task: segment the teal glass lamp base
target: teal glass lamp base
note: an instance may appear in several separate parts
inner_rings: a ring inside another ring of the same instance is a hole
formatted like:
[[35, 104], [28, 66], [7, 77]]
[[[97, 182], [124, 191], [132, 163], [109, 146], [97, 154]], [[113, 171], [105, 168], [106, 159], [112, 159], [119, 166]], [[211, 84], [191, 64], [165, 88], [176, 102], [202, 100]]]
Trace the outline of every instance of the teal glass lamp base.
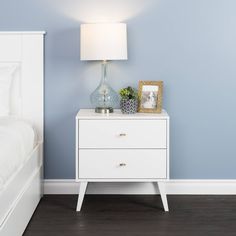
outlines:
[[102, 64], [102, 76], [101, 81], [99, 85], [93, 93], [91, 94], [90, 99], [92, 104], [95, 108], [95, 112], [98, 113], [112, 113], [114, 109], [119, 103], [119, 98], [118, 94], [114, 91], [108, 83], [107, 80], [107, 63], [105, 60]]

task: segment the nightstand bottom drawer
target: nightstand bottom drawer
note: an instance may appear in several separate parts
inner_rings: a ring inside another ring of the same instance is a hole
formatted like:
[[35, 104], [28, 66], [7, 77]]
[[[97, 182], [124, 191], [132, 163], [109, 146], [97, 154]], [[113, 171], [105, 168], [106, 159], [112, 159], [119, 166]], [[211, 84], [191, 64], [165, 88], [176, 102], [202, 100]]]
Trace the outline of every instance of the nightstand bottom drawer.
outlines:
[[85, 179], [94, 178], [104, 179], [107, 178], [131, 179], [136, 178], [142, 179], [149, 178], [167, 178], [167, 166], [166, 149], [153, 149], [149, 150], [141, 149], [125, 149], [127, 150], [117, 149], [113, 150], [79, 149], [79, 178]]

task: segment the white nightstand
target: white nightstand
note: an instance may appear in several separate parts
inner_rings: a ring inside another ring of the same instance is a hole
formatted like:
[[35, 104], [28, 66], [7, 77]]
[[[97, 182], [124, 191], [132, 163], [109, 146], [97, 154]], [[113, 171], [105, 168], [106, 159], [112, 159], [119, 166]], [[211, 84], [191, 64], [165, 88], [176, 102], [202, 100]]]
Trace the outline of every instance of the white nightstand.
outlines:
[[88, 182], [156, 182], [158, 186], [165, 211], [168, 211], [168, 205], [165, 190], [165, 183], [169, 178], [169, 115], [163, 110], [162, 114], [144, 113], [139, 113], [132, 115], [124, 115], [118, 110], [108, 115], [95, 113], [94, 110], [85, 109], [81, 109], [76, 116], [76, 181], [80, 183], [80, 187], [77, 207], [77, 211], [81, 210], [82, 205]]

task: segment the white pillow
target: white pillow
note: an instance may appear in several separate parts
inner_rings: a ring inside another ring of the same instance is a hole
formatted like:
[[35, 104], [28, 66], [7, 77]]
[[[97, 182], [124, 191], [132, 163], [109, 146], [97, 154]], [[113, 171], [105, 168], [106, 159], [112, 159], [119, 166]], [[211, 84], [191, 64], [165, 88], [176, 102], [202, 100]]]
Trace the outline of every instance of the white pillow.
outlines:
[[17, 67], [16, 65], [0, 65], [0, 117], [3, 116], [8, 116], [10, 113], [10, 102], [11, 86], [13, 78], [13, 75]]

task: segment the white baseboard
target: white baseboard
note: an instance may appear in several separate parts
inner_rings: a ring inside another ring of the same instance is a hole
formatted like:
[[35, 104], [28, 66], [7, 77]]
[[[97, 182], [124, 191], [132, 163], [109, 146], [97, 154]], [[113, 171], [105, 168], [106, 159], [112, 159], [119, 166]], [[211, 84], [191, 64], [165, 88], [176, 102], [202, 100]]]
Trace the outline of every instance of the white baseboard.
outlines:
[[[175, 195], [179, 194], [202, 195], [236, 195], [236, 180], [169, 180], [166, 184], [166, 190], [167, 194], [171, 194]], [[89, 183], [87, 194], [158, 194], [158, 191], [155, 185], [151, 183]], [[78, 194], [79, 184], [74, 181], [76, 180], [51, 180], [47, 179], [49, 180], [44, 180], [44, 194]]]

